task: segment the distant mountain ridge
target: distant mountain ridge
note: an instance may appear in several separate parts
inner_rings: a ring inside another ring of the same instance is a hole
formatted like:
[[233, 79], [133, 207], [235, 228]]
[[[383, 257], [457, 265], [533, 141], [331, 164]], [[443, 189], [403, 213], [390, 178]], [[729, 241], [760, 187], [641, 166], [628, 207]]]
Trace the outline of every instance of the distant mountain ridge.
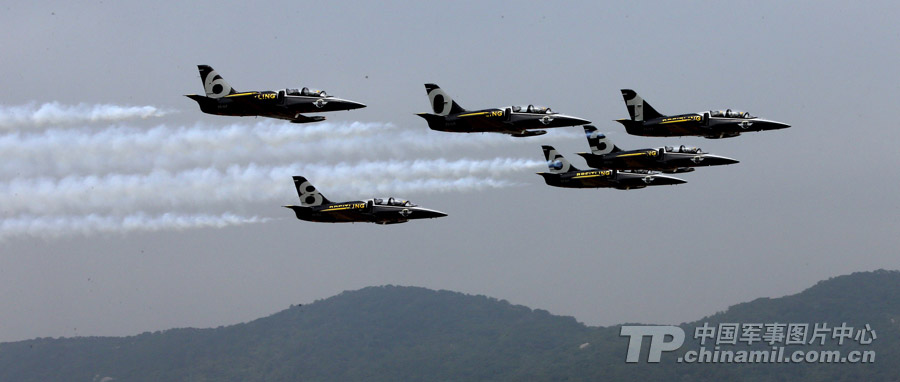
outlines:
[[[881, 270], [834, 277], [797, 294], [778, 298], [760, 298], [681, 326], [690, 338], [696, 326], [726, 322], [790, 322], [871, 324], [879, 336], [870, 348], [878, 352], [874, 365], [716, 365], [674, 364], [675, 354], [666, 354], [662, 364], [625, 364], [628, 339], [619, 335], [620, 327], [589, 327], [566, 317], [488, 297], [414, 287], [386, 286], [365, 288], [289, 309], [246, 323], [212, 329], [176, 329], [127, 337], [46, 338], [0, 344], [0, 381], [99, 381], [106, 378], [123, 381], [189, 380], [198, 381], [435, 381], [496, 381], [699, 380], [896, 380], [900, 376], [895, 367], [900, 357], [900, 272]], [[683, 348], [697, 348], [692, 337]]]

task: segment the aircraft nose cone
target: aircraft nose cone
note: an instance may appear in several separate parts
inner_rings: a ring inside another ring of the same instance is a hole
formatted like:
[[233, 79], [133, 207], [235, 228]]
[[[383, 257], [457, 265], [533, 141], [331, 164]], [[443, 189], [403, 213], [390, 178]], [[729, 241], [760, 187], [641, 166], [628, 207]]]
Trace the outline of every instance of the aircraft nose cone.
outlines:
[[366, 106], [365, 104], [353, 101], [345, 100], [344, 100], [342, 104], [343, 105], [349, 110], [357, 109], [361, 108], [365, 108]]
[[430, 219], [444, 217], [449, 215], [440, 211], [422, 208], [418, 208], [420, 209], [416, 209], [412, 215], [413, 217], [423, 219], [428, 218]]
[[720, 164], [725, 165], [741, 163], [739, 161], [734, 159], [722, 157], [720, 160]]
[[721, 156], [711, 155], [705, 155], [702, 162], [710, 166], [723, 165], [728, 165], [732, 164], [741, 163], [739, 161], [734, 159]]
[[425, 215], [429, 218], [437, 218], [449, 216], [447, 214], [439, 211], [428, 211]]
[[560, 114], [556, 114], [545, 117], [549, 119], [549, 123], [545, 123], [551, 127], [573, 126], [586, 125], [592, 123], [589, 121], [581, 118]]
[[764, 125], [766, 130], [782, 129], [791, 127], [791, 125], [784, 123], [776, 121], [772, 121], [771, 120], [767, 121], [764, 121]]
[[568, 116], [567, 118], [567, 122], [571, 125], [575, 126], [580, 125], [587, 125], [591, 123], [591, 121], [587, 120], [581, 118]]

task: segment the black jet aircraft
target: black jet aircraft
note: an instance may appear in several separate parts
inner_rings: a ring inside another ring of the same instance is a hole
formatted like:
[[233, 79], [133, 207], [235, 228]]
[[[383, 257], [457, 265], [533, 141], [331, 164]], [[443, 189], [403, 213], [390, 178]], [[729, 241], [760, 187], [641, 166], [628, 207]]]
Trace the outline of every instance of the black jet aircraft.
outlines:
[[293, 180], [301, 202], [301, 206], [291, 205], [282, 206], [294, 210], [297, 219], [315, 222], [337, 223], [354, 222], [365, 222], [381, 224], [393, 224], [404, 223], [413, 219], [437, 218], [447, 216], [441, 212], [420, 207], [408, 201], [394, 198], [375, 198], [366, 200], [335, 203], [326, 198], [305, 178], [301, 176], [294, 176]]
[[550, 108], [532, 105], [485, 109], [470, 111], [463, 109], [443, 90], [434, 84], [425, 84], [426, 89], [434, 114], [426, 113], [416, 114], [426, 120], [430, 128], [438, 131], [468, 133], [487, 132], [504, 133], [516, 137], [526, 137], [546, 134], [546, 130], [534, 130], [536, 129], [583, 125], [591, 122], [586, 120], [553, 112]]
[[758, 118], [747, 112], [728, 110], [715, 110], [670, 116], [663, 115], [657, 111], [634, 91], [629, 89], [621, 89], [631, 119], [616, 120], [625, 126], [627, 132], [632, 135], [660, 137], [679, 136], [698, 136], [713, 139], [735, 137], [745, 132], [781, 129], [791, 126], [784, 123]]
[[349, 110], [363, 108], [364, 104], [327, 95], [325, 91], [306, 88], [299, 89], [291, 88], [275, 91], [259, 91], [237, 92], [211, 67], [206, 65], [198, 65], [202, 83], [206, 92], [206, 96], [191, 94], [186, 96], [196, 101], [204, 113], [229, 116], [260, 116], [287, 120], [293, 123], [307, 123], [325, 120], [324, 116], [306, 116], [300, 113], [310, 113]]
[[593, 126], [587, 124], [584, 129], [591, 151], [590, 153], [581, 152], [577, 153], [585, 159], [589, 167], [604, 169], [660, 171], [664, 173], [679, 173], [695, 171], [695, 167], [726, 165], [740, 162], [730, 158], [708, 154], [696, 147], [687, 147], [683, 145], [676, 147], [667, 146], [654, 149], [651, 148], [625, 151], [619, 148], [607, 137]]
[[614, 188], [622, 190], [638, 189], [650, 186], [682, 184], [687, 182], [678, 178], [658, 174], [645, 171], [641, 172], [635, 171], [622, 171], [610, 169], [591, 169], [583, 171], [574, 167], [560, 154], [551, 146], [542, 146], [542, 147], [550, 172], [543, 172], [537, 173], [544, 177], [546, 184], [557, 187], [572, 188]]

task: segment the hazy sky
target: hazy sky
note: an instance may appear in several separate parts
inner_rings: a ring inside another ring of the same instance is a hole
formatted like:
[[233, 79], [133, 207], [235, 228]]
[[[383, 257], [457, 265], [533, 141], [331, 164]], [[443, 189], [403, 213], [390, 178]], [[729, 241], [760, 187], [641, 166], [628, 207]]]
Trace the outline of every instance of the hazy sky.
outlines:
[[[288, 307], [371, 285], [410, 285], [488, 295], [602, 326], [626, 322], [678, 323], [698, 319], [739, 302], [796, 293], [822, 279], [856, 271], [900, 268], [900, 215], [897, 112], [900, 89], [900, 5], [896, 2], [683, 2], [678, 4], [502, 2], [267, 2], [265, 6], [244, 2], [100, 2], [87, 3], [23, 2], [2, 5], [0, 131], [0, 342], [50, 336], [127, 335], [176, 327], [211, 327], [248, 321]], [[738, 164], [680, 175], [688, 184], [628, 191], [552, 189], [535, 173], [544, 169], [540, 144], [553, 144], [577, 166], [585, 167], [575, 152], [589, 150], [579, 127], [560, 129], [542, 137], [522, 138], [433, 132], [413, 113], [429, 111], [425, 82], [438, 83], [466, 109], [532, 103], [591, 120], [623, 149], [685, 144], [742, 161]], [[204, 115], [184, 94], [203, 92], [196, 64], [210, 64], [238, 91], [310, 86], [369, 105], [365, 109], [329, 114], [322, 124], [296, 125], [273, 120]], [[621, 89], [631, 87], [663, 114], [732, 108], [791, 124], [791, 128], [721, 140], [633, 137], [613, 120], [627, 116]], [[447, 218], [389, 226], [298, 222], [282, 205], [298, 202], [289, 175], [306, 175], [332, 201], [394, 195], [450, 214]]]

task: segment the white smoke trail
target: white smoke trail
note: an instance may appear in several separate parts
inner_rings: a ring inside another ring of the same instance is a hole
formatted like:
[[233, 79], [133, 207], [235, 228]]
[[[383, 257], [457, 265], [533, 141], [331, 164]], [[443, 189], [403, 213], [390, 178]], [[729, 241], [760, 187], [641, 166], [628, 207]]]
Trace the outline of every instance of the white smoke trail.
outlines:
[[90, 214], [86, 215], [37, 216], [33, 215], [26, 215], [3, 219], [0, 223], [0, 240], [16, 237], [25, 236], [53, 238], [74, 235], [88, 235], [98, 233], [124, 233], [138, 231], [182, 230], [186, 229], [211, 227], [220, 228], [228, 226], [265, 222], [272, 219], [253, 216], [249, 217], [226, 213], [218, 215], [200, 214], [182, 214], [166, 213], [155, 215], [151, 215], [141, 212], [122, 216]]
[[[320, 161], [324, 158], [360, 159], [388, 155], [396, 159], [421, 153], [442, 154], [465, 148], [496, 147], [522, 139], [496, 134], [479, 135], [438, 133], [427, 129], [401, 130], [390, 124], [380, 123], [324, 123], [308, 126], [302, 126], [271, 120], [261, 120], [254, 124], [236, 124], [221, 126], [166, 127], [162, 126], [146, 129], [127, 127], [110, 127], [97, 131], [85, 129], [52, 129], [33, 134], [12, 133], [0, 136], [0, 152], [4, 153], [4, 161], [0, 162], [0, 179], [29, 174], [56, 177], [81, 174], [138, 173], [160, 168], [174, 170], [208, 166], [220, 168], [235, 164], [258, 163], [276, 164], [303, 161]], [[572, 132], [561, 132], [545, 137], [571, 139], [583, 136]]]
[[[267, 220], [222, 211], [256, 209], [268, 202], [274, 206], [297, 203], [290, 176], [305, 175], [335, 201], [412, 193], [456, 192], [515, 186], [522, 183], [512, 175], [545, 165], [543, 161], [513, 158], [473, 159], [404, 159], [411, 156], [440, 155], [464, 149], [491, 148], [522, 140], [498, 134], [450, 134], [434, 132], [423, 126], [419, 129], [399, 129], [388, 123], [322, 123], [300, 126], [269, 119], [226, 125], [161, 126], [146, 128], [123, 126], [59, 128], [52, 125], [153, 117], [166, 114], [156, 108], [107, 105], [85, 105], [67, 106], [53, 104], [0, 107], [0, 127], [51, 125], [51, 127], [0, 134], [0, 209], [0, 239], [19, 236], [55, 237], [61, 235], [181, 229], [255, 223]], [[580, 133], [553, 131], [541, 140], [582, 137]], [[390, 156], [394, 160], [374, 160]], [[339, 157], [343, 162], [328, 162]]]
[[161, 117], [169, 112], [152, 106], [126, 106], [109, 104], [87, 105], [89, 104], [66, 105], [54, 102], [38, 105], [33, 103], [19, 106], [6, 106], [0, 105], [0, 128], [9, 128], [19, 126], [43, 126], [53, 124], [69, 124], [91, 122], [110, 122], [138, 118]]
[[80, 176], [69, 176], [59, 179], [47, 177], [19, 178], [0, 183], [0, 210], [8, 216], [14, 214], [130, 213], [152, 209], [193, 209], [220, 205], [272, 201], [288, 202], [296, 197], [291, 181], [292, 175], [304, 175], [324, 192], [356, 198], [376, 192], [443, 192], [476, 190], [491, 187], [507, 187], [517, 183], [501, 178], [544, 165], [545, 161], [511, 158], [496, 158], [488, 160], [463, 159], [457, 160], [438, 159], [375, 161], [352, 163], [297, 163], [280, 166], [249, 165], [245, 166], [233, 165], [224, 170], [213, 168], [198, 168], [177, 172], [155, 170], [148, 174], [115, 174]]

